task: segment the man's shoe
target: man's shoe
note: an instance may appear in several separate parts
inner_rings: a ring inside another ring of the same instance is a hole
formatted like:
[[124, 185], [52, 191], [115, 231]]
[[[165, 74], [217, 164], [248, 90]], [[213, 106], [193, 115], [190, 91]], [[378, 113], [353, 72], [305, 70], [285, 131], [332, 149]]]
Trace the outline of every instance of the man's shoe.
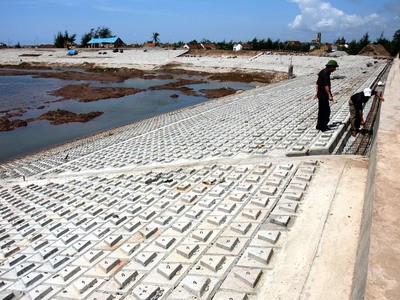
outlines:
[[333, 129], [329, 126], [324, 127], [326, 128], [319, 129], [323, 132], [328, 131]]

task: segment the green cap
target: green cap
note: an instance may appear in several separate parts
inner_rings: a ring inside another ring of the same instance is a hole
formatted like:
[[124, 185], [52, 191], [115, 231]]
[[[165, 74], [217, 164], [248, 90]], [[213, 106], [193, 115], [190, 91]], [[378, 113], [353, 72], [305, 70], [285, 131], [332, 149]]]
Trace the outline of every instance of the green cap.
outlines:
[[339, 67], [338, 63], [334, 60], [330, 60], [326, 65], [327, 66], [335, 67], [338, 68]]

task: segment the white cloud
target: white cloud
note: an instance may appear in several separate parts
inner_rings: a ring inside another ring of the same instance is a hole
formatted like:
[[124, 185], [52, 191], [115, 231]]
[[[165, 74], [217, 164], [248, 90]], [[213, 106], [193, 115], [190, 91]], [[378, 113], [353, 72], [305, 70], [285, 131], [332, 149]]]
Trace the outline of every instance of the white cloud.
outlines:
[[324, 2], [320, 0], [288, 0], [291, 2], [298, 4], [301, 14], [296, 16], [294, 20], [289, 24], [289, 28], [304, 31], [311, 31], [340, 32], [348, 30], [356, 31], [358, 29], [365, 30], [366, 27], [380, 25], [380, 18], [376, 13], [365, 16], [360, 16], [353, 14], [348, 14], [334, 7], [328, 2]]

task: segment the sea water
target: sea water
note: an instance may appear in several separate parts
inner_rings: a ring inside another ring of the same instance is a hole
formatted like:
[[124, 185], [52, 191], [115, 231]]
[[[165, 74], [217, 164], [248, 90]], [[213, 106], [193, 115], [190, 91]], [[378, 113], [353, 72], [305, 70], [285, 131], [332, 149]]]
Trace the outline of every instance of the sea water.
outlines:
[[[20, 108], [25, 110], [24, 115], [12, 119], [25, 119], [39, 116], [49, 111], [60, 109], [70, 111], [78, 114], [101, 110], [102, 115], [85, 123], [76, 122], [60, 125], [51, 125], [49, 121], [45, 120], [29, 122], [27, 127], [16, 128], [12, 131], [6, 131], [0, 132], [0, 162], [4, 162], [18, 157], [73, 140], [157, 115], [201, 103], [210, 100], [202, 96], [188, 96], [176, 90], [150, 90], [119, 98], [113, 98], [89, 102], [81, 102], [73, 100], [54, 102], [60, 98], [50, 95], [49, 93], [71, 84], [87, 83], [94, 86], [107, 87], [111, 86], [118, 87], [128, 87], [142, 89], [165, 84], [177, 80], [143, 79], [129, 79], [119, 83], [105, 83], [86, 81], [64, 80], [52, 78], [35, 78], [29, 74], [20, 76], [0, 76], [0, 112]], [[248, 84], [233, 82], [218, 82], [212, 81], [205, 84], [187, 85], [196, 91], [203, 89], [214, 89], [224, 87], [246, 90], [253, 87]], [[178, 94], [179, 98], [170, 98], [174, 94]], [[185, 79], [201, 79], [192, 76]]]

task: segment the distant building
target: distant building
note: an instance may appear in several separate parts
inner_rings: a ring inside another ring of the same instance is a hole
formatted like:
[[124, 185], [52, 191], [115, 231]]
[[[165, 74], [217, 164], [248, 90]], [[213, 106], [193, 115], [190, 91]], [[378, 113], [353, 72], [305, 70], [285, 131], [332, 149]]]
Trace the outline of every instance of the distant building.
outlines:
[[238, 44], [234, 44], [233, 49], [233, 51], [250, 50], [252, 49], [252, 45], [251, 44], [243, 43], [236, 43]]
[[93, 38], [88, 42], [88, 46], [91, 48], [117, 48], [122, 46], [126, 44], [118, 37], [116, 35], [115, 37], [105, 38]]
[[316, 46], [321, 44], [321, 33], [317, 33], [317, 35], [316, 39], [311, 40], [311, 45], [312, 45]]
[[234, 44], [233, 49], [233, 51], [242, 51], [243, 50], [243, 46], [239, 43], [240, 44]]

